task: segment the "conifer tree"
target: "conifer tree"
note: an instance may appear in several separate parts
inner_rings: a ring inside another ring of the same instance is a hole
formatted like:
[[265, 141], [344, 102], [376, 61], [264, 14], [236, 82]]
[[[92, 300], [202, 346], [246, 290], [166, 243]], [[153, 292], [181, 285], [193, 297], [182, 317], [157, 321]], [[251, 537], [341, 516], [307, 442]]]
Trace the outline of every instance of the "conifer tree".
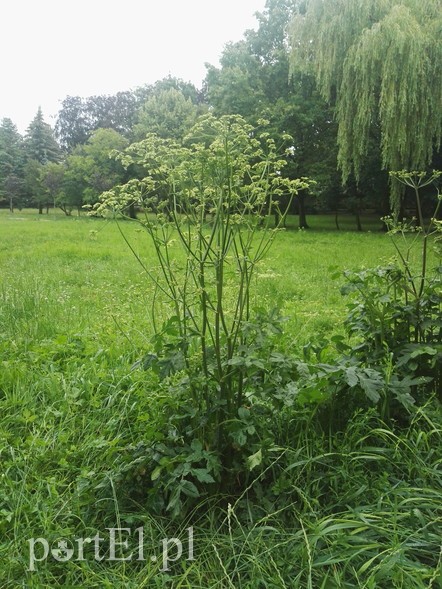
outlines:
[[50, 125], [45, 122], [41, 108], [39, 107], [36, 115], [30, 124], [26, 132], [25, 139], [25, 146], [28, 159], [35, 160], [43, 165], [49, 162], [55, 162], [60, 160], [60, 148], [55, 139], [53, 131]]
[[0, 200], [8, 200], [11, 213], [14, 209], [14, 205], [19, 204], [23, 195], [23, 171], [24, 161], [23, 140], [12, 120], [8, 118], [4, 118], [0, 125]]

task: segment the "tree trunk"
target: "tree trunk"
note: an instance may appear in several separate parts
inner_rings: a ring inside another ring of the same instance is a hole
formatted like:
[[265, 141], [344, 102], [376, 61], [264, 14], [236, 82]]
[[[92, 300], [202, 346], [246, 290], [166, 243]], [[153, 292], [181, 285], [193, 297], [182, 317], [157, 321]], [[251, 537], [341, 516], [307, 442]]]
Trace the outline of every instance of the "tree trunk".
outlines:
[[44, 204], [40, 203], [38, 205], [38, 213], [39, 215], [43, 214], [43, 205]]
[[308, 229], [309, 227], [308, 222], [307, 224], [305, 205], [305, 196], [301, 191], [298, 195], [299, 215], [299, 225], [298, 225], [300, 229]]
[[355, 214], [356, 226], [358, 232], [362, 232], [363, 230], [361, 222], [362, 197], [361, 193], [357, 187], [356, 188], [355, 193], [354, 214]]
[[395, 217], [395, 211], [392, 211], [393, 217], [394, 217], [396, 222], [401, 221], [406, 217], [405, 208], [406, 203], [405, 202], [405, 194], [401, 196], [400, 201], [399, 207], [397, 212], [397, 216]]
[[9, 209], [10, 213], [13, 213], [14, 211], [13, 203], [13, 199], [14, 198], [10, 197], [9, 202]]
[[130, 203], [128, 211], [129, 212], [129, 216], [131, 219], [135, 219], [137, 218], [135, 206], [135, 203], [131, 202], [133, 203]]

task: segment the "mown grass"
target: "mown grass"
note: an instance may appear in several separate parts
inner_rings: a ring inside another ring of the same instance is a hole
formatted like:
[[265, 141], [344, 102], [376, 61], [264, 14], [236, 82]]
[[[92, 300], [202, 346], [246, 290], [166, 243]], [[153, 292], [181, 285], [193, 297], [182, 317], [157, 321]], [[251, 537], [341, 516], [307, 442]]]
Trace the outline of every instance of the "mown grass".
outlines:
[[[97, 219], [0, 212], [0, 463], [0, 586], [43, 588], [65, 587], [94, 588], [168, 587], [261, 589], [268, 588], [441, 588], [442, 472], [442, 424], [439, 407], [431, 403], [415, 411], [406, 429], [396, 431], [378, 419], [374, 411], [359, 413], [344, 431], [323, 431], [314, 424], [308, 408], [300, 411], [290, 430], [284, 430], [274, 455], [272, 479], [259, 472], [250, 479], [249, 487], [239, 497], [211, 500], [179, 524], [145, 511], [142, 496], [143, 479], [131, 476], [154, 424], [150, 409], [159, 396], [154, 375], [130, 367], [149, 346], [152, 324], [150, 314], [153, 290], [142, 270], [128, 250], [115, 224]], [[304, 345], [341, 331], [347, 304], [339, 292], [340, 281], [330, 275], [345, 269], [376, 265], [393, 254], [392, 244], [383, 233], [335, 232], [332, 219], [313, 218], [318, 230], [281, 232], [256, 277], [256, 307], [280, 307], [289, 318], [281, 346], [301, 356]], [[49, 543], [106, 533], [106, 526], [135, 528], [143, 526], [147, 561], [96, 561], [90, 549], [83, 560], [58, 561], [50, 556], [29, 572], [29, 538], [46, 538]], [[188, 526], [194, 527], [195, 560], [180, 559], [167, 571], [160, 571], [161, 561], [151, 562], [150, 555], [160, 555], [161, 539], [176, 537], [185, 539]], [[151, 265], [155, 264], [145, 237], [134, 224], [122, 224], [136, 251]], [[247, 501], [251, 487], [262, 496], [261, 503]]]

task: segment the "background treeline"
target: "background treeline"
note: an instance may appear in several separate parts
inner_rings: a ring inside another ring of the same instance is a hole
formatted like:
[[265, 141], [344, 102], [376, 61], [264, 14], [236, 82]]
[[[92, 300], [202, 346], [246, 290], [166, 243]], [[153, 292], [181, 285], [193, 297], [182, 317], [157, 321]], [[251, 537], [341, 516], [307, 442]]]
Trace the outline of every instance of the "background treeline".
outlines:
[[[68, 96], [63, 101], [53, 130], [45, 121], [40, 108], [22, 138], [11, 119], [2, 119], [0, 127], [0, 206], [10, 208], [36, 207], [42, 213], [52, 207], [59, 207], [68, 215], [96, 202], [102, 192], [139, 174], [135, 168], [124, 170], [119, 162], [108, 158], [111, 150], [122, 150], [131, 143], [143, 139], [147, 133], [155, 133], [164, 138], [182, 139], [200, 115], [210, 110], [216, 115], [239, 114], [255, 126], [262, 117], [270, 121], [270, 132], [276, 140], [287, 133], [294, 137], [285, 172], [290, 178], [309, 177], [313, 182], [308, 190], [300, 191], [291, 211], [299, 214], [299, 227], [308, 227], [306, 214], [316, 212], [353, 213], [360, 229], [359, 214], [370, 212], [380, 216], [390, 213], [389, 183], [382, 152], [381, 128], [374, 116], [364, 153], [359, 158], [358, 167], [349, 171], [347, 163], [342, 164], [342, 139], [339, 135], [342, 122], [336, 114], [336, 84], [325, 88], [314, 67], [315, 56], [302, 54], [303, 35], [309, 35], [309, 19], [319, 26], [324, 15], [315, 12], [315, 2], [310, 2], [307, 15], [305, 2], [298, 0], [267, 0], [264, 11], [257, 14], [258, 30], [247, 30], [239, 42], [226, 44], [220, 60], [220, 68], [207, 64], [207, 74], [201, 89], [188, 82], [170, 76], [154, 84], [115, 94], [88, 97]], [[413, 214], [413, 199], [405, 194], [401, 204], [401, 214]], [[441, 155], [440, 146], [435, 145], [433, 167], [440, 165]], [[296, 20], [302, 18], [304, 30], [296, 28]]]

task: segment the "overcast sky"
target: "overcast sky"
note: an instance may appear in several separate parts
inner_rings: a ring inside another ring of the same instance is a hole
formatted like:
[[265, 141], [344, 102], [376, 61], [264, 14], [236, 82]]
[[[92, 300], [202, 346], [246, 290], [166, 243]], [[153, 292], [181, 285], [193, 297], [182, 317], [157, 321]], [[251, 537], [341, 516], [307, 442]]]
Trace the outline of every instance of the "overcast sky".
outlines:
[[247, 28], [256, 28], [257, 22], [253, 13], [264, 10], [265, 0], [119, 0], [13, 0], [0, 0], [1, 33], [0, 38], [0, 118], [11, 118], [22, 134], [36, 113], [38, 106], [42, 107], [46, 122], [52, 124], [61, 102], [68, 95], [87, 97], [96, 94], [111, 94], [154, 82], [170, 74], [191, 82], [200, 87], [206, 71], [204, 66], [206, 62], [216, 65], [226, 42], [239, 40]]

